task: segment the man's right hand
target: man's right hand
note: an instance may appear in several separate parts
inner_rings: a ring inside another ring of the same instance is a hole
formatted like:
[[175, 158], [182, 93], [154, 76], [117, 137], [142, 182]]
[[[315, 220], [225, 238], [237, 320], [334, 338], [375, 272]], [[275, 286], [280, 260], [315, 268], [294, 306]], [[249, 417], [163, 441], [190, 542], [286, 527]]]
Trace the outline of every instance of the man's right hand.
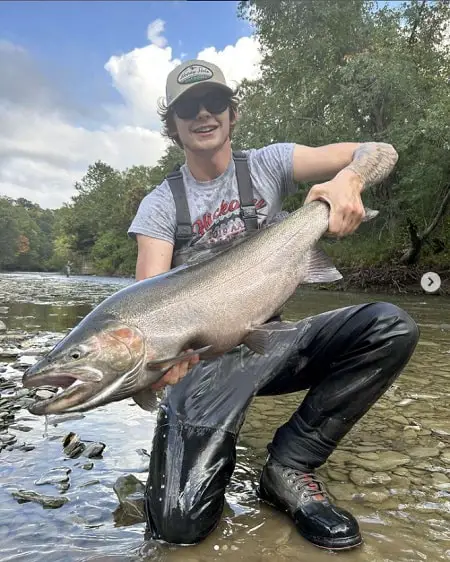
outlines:
[[[195, 355], [179, 363], [174, 366], [168, 371], [165, 374], [162, 378], [151, 386], [152, 390], [160, 390], [167, 385], [174, 385], [180, 381], [187, 373], [193, 366], [199, 362], [199, 355]], [[193, 351], [192, 349], [188, 349], [187, 352]]]

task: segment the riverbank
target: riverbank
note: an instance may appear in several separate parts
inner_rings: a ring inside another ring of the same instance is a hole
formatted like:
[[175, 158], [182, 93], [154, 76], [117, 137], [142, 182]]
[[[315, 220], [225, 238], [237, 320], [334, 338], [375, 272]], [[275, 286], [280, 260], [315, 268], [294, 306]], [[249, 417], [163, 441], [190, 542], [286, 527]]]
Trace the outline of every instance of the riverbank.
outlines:
[[[347, 291], [345, 290], [394, 294], [408, 294], [415, 295], [422, 294], [447, 296], [450, 295], [450, 268], [428, 268], [421, 266], [399, 266], [383, 265], [357, 268], [337, 267], [343, 276], [342, 280], [329, 286], [332, 290]], [[441, 280], [441, 285], [439, 289], [436, 293], [425, 293], [421, 286], [421, 279], [424, 274], [431, 271], [438, 274]], [[327, 286], [321, 286], [320, 289], [327, 289]]]

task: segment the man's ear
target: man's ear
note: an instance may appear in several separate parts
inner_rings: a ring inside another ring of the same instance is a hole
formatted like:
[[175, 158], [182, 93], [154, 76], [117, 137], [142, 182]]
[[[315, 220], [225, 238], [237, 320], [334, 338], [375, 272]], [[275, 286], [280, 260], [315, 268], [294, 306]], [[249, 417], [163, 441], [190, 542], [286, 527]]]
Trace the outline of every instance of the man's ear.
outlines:
[[240, 115], [238, 111], [237, 110], [235, 111], [230, 111], [230, 126], [233, 127], [235, 126], [240, 117]]

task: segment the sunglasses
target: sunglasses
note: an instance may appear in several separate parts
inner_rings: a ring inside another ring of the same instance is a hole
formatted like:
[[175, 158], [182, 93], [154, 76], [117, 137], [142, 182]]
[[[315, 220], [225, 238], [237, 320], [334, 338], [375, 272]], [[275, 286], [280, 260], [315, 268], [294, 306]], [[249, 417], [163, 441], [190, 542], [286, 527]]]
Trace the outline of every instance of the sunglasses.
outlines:
[[220, 91], [211, 91], [200, 97], [188, 96], [183, 97], [174, 103], [174, 111], [180, 119], [188, 120], [192, 120], [196, 118], [202, 105], [210, 114], [219, 114], [225, 111], [229, 106], [230, 99], [228, 95]]

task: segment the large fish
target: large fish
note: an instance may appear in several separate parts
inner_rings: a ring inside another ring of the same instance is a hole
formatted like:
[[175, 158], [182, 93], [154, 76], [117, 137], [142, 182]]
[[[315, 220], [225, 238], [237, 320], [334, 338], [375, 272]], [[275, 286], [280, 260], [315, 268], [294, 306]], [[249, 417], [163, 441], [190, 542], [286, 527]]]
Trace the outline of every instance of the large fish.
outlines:
[[[299, 284], [315, 282], [330, 282], [342, 278], [329, 259], [316, 245], [328, 228], [329, 206], [321, 201], [314, 201], [292, 213], [282, 221], [264, 228], [245, 238], [237, 244], [199, 263], [183, 265], [166, 273], [127, 286], [104, 300], [43, 358], [24, 373], [23, 384], [27, 388], [45, 385], [59, 386], [65, 389], [51, 399], [40, 401], [30, 407], [31, 412], [38, 415], [84, 411], [115, 401], [131, 397], [144, 409], [151, 410], [157, 406], [156, 397], [150, 386], [161, 378], [168, 369], [190, 355], [183, 350], [192, 349], [203, 359], [213, 358], [243, 343], [255, 352], [263, 354], [272, 330], [286, 329], [286, 324], [265, 322], [278, 312], [295, 291]], [[366, 221], [376, 215], [375, 211], [366, 211]]]

